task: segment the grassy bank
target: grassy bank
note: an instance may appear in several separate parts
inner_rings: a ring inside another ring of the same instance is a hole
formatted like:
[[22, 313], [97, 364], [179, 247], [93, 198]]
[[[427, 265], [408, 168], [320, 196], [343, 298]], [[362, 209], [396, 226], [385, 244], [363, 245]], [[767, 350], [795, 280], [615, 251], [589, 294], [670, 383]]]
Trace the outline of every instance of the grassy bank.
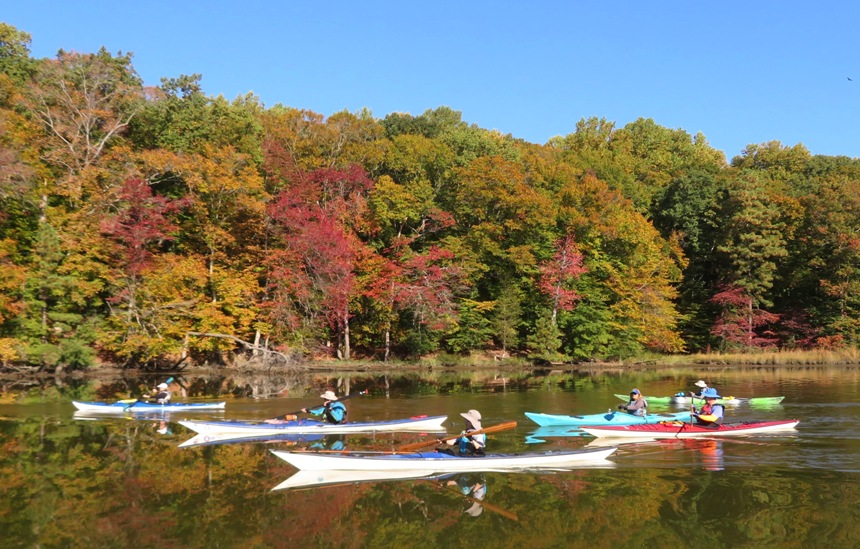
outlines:
[[856, 364], [860, 363], [860, 349], [841, 349], [839, 350], [797, 350], [749, 353], [716, 353], [670, 356], [656, 359], [657, 362], [664, 362], [671, 365], [690, 364], [707, 364], [764, 365], [825, 365]]

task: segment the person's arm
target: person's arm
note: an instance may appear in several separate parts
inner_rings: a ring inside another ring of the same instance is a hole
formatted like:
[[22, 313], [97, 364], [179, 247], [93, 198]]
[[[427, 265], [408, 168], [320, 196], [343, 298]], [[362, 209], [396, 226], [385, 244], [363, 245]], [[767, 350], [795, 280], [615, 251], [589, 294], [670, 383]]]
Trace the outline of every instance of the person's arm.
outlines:
[[473, 436], [468, 433], [471, 431], [467, 431], [464, 436], [475, 449], [483, 449], [486, 444], [486, 435], [480, 434]]

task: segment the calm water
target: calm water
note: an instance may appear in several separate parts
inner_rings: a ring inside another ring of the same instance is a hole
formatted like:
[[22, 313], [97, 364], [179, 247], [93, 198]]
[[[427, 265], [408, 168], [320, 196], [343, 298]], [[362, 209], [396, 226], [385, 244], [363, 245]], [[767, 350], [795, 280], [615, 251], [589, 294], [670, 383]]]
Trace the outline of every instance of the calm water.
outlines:
[[[797, 433], [721, 440], [675, 440], [622, 444], [605, 467], [550, 473], [489, 473], [355, 483], [271, 491], [297, 472], [268, 450], [343, 443], [350, 449], [379, 448], [426, 439], [418, 434], [353, 435], [312, 441], [231, 444], [181, 449], [176, 446], [194, 435], [175, 421], [191, 416], [92, 419], [75, 417], [70, 400], [105, 398], [107, 388], [84, 385], [31, 389], [24, 399], [7, 389], [0, 411], [0, 543], [4, 547], [436, 547], [450, 544], [489, 547], [828, 547], [860, 548], [860, 463], [860, 367], [837, 368], [656, 370], [591, 374], [568, 371], [436, 373], [395, 375], [352, 374], [338, 378], [317, 375], [287, 380], [187, 379], [191, 401], [219, 396], [228, 400], [226, 412], [202, 417], [262, 419], [317, 403], [319, 393], [328, 388], [372, 391], [348, 401], [351, 421], [394, 419], [423, 414], [448, 416], [448, 431], [455, 434], [463, 428], [459, 412], [480, 409], [486, 426], [517, 419], [517, 429], [489, 436], [490, 451], [515, 452], [591, 447], [602, 442], [589, 436], [560, 436], [530, 423], [523, 411], [581, 415], [603, 412], [622, 402], [612, 395], [638, 387], [647, 396], [665, 396], [689, 389], [702, 377], [726, 396], [786, 396], [781, 405], [763, 408], [744, 406], [727, 408], [728, 421], [799, 418]], [[242, 398], [251, 388], [269, 398]], [[652, 404], [650, 412], [677, 410]]]

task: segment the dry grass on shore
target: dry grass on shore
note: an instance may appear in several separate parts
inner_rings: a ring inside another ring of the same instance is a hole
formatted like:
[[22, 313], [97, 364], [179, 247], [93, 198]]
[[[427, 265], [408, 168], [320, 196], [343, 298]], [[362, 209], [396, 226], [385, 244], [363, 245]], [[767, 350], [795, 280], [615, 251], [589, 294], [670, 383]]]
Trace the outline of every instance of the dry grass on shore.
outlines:
[[756, 365], [823, 365], [856, 364], [860, 363], [860, 349], [839, 349], [837, 350], [789, 350], [753, 353], [718, 353], [696, 354], [674, 357], [669, 362], [679, 362], [697, 364], [733, 364]]

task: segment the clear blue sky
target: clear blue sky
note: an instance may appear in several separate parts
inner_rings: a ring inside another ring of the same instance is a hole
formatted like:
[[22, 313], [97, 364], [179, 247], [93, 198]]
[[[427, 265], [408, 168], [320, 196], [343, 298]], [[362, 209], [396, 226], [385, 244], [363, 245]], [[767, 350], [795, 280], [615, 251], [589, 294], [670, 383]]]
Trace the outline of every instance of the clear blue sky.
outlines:
[[59, 49], [93, 53], [103, 46], [111, 52], [133, 52], [135, 67], [147, 85], [158, 85], [161, 78], [200, 73], [205, 93], [230, 99], [252, 92], [268, 107], [279, 103], [328, 115], [338, 111], [369, 108], [378, 119], [394, 111], [416, 114], [444, 105], [462, 112], [464, 121], [537, 143], [574, 132], [576, 121], [596, 115], [621, 126], [644, 116], [663, 126], [702, 134], [730, 159], [749, 144], [777, 140], [790, 147], [801, 142], [814, 154], [860, 157], [860, 3], [855, 0], [584, 1], [350, 0], [194, 1], [190, 0], [100, 1], [0, 0], [0, 19], [31, 34], [33, 57], [53, 57]]

